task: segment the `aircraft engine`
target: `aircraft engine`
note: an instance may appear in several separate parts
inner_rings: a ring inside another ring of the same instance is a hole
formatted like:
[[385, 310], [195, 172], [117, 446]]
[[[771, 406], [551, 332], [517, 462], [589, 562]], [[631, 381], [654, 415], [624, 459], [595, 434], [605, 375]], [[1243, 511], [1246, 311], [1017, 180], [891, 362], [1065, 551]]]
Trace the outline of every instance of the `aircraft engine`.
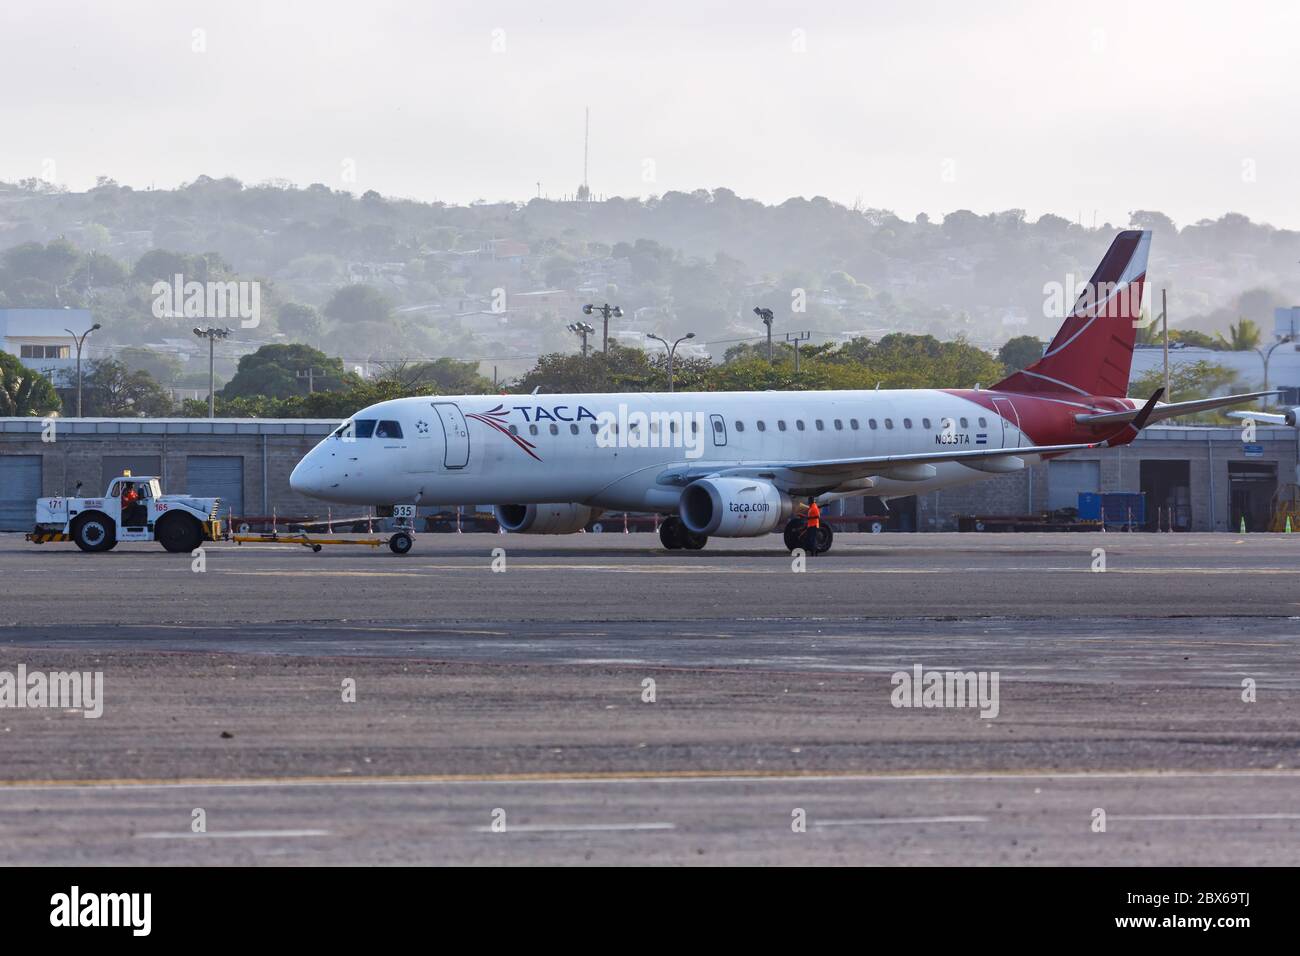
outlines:
[[721, 477], [696, 480], [684, 489], [679, 504], [681, 522], [693, 533], [723, 537], [750, 537], [768, 533], [784, 523], [794, 509], [790, 499], [769, 482], [756, 479]]
[[600, 513], [596, 509], [575, 503], [554, 503], [550, 504], [515, 504], [494, 506], [494, 511], [500, 526], [510, 533], [541, 534], [566, 534], [578, 532]]

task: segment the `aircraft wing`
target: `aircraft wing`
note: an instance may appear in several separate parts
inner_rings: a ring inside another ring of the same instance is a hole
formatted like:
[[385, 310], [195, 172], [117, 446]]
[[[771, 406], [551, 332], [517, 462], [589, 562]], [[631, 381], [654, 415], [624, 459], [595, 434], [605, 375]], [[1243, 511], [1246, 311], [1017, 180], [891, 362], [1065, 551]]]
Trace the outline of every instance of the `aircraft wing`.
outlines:
[[[1157, 405], [1150, 414], [1147, 420], [1148, 424], [1184, 415], [1248, 402], [1266, 396], [1279, 394], [1275, 391], [1265, 391], [1198, 400]], [[1141, 408], [1107, 413], [1081, 414], [1074, 416], [1077, 423], [1088, 425], [1126, 424], [1133, 421], [1141, 412]], [[1258, 420], [1263, 420], [1262, 415], [1252, 415]]]
[[935, 452], [831, 459], [797, 460], [762, 462], [747, 462], [731, 466], [690, 468], [672, 472], [672, 478], [677, 482], [684, 483], [708, 475], [753, 475], [781, 470], [795, 471], [810, 475], [826, 475], [843, 477], [850, 474], [869, 476], [885, 474], [891, 470], [911, 465], [924, 465], [948, 462], [980, 462], [992, 459], [1063, 453], [1105, 447], [1102, 442], [1090, 443], [1050, 445], [1003, 448], [955, 450]]

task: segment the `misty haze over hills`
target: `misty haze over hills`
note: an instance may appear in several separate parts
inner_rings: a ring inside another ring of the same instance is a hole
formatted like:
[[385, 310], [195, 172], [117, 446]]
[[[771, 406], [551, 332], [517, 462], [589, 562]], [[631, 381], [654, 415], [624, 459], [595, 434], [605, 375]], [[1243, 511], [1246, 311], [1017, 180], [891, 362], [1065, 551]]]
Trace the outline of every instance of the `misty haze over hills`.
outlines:
[[[938, 220], [904, 221], [883, 208], [850, 208], [819, 197], [766, 205], [721, 188], [635, 199], [456, 205], [389, 199], [371, 191], [359, 196], [317, 184], [301, 188], [280, 182], [254, 186], [203, 176], [176, 190], [134, 190], [106, 180], [84, 193], [67, 192], [38, 180], [0, 185], [0, 307], [90, 307], [104, 327], [93, 346], [101, 351], [144, 343], [163, 350], [191, 348], [188, 320], [155, 318], [150, 286], [179, 272], [190, 278], [262, 279], [263, 311], [260, 327], [239, 331], [226, 347], [233, 356], [270, 341], [304, 341], [353, 363], [452, 356], [519, 372], [543, 352], [576, 350], [580, 342], [566, 328], [586, 302], [620, 304], [627, 315], [611, 323], [611, 334], [625, 344], [643, 345], [647, 330], [675, 337], [689, 331], [716, 360], [732, 345], [763, 338], [754, 306], [773, 308], [778, 341], [788, 331], [811, 330], [813, 343], [904, 331], [958, 338], [992, 349], [1016, 335], [1050, 336], [1060, 319], [1044, 315], [1044, 283], [1086, 282], [1090, 268], [1125, 222], [1083, 226], [1050, 214], [1029, 222], [1021, 209], [983, 215], [957, 209]], [[1300, 235], [1229, 213], [1216, 220], [1177, 225], [1158, 211], [1133, 211], [1130, 225], [1154, 230], [1150, 288], [1168, 288], [1172, 326], [1218, 332], [1243, 315], [1266, 325], [1273, 307], [1300, 300]]]

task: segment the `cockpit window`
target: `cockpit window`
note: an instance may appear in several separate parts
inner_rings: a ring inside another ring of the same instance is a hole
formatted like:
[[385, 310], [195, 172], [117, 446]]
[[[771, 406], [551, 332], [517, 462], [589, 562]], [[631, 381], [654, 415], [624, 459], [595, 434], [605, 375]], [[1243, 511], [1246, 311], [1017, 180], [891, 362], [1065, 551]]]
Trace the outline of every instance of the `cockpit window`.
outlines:
[[404, 436], [399, 422], [388, 420], [384, 420], [379, 422], [375, 429], [374, 434], [375, 438], [400, 439]]
[[[356, 420], [354, 421], [346, 422], [333, 433], [331, 437], [345, 439], [349, 437], [353, 439], [370, 438], [375, 434], [376, 420]], [[400, 427], [393, 423], [383, 423], [394, 425], [397, 429], [397, 434], [389, 437], [401, 437]]]

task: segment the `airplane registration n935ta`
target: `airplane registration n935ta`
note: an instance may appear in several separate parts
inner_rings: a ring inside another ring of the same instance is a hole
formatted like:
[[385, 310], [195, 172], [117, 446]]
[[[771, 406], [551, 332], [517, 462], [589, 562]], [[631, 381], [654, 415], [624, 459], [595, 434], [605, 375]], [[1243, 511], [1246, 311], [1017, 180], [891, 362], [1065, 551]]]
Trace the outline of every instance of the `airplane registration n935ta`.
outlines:
[[661, 540], [668, 549], [700, 549], [710, 537], [753, 537], [784, 529], [788, 548], [798, 545], [798, 503], [811, 496], [824, 503], [862, 494], [889, 498], [924, 493], [1008, 473], [1073, 451], [1128, 444], [1148, 424], [1181, 414], [1247, 402], [1264, 392], [1163, 405], [1160, 390], [1145, 400], [1128, 399], [1127, 392], [1151, 233], [1127, 230], [1117, 236], [1040, 360], [989, 388], [850, 391], [437, 396], [397, 399], [363, 408], [308, 453], [289, 480], [294, 491], [332, 502], [373, 505], [423, 502], [450, 505], [492, 503], [502, 528], [517, 534], [576, 533], [604, 510], [662, 513]]

